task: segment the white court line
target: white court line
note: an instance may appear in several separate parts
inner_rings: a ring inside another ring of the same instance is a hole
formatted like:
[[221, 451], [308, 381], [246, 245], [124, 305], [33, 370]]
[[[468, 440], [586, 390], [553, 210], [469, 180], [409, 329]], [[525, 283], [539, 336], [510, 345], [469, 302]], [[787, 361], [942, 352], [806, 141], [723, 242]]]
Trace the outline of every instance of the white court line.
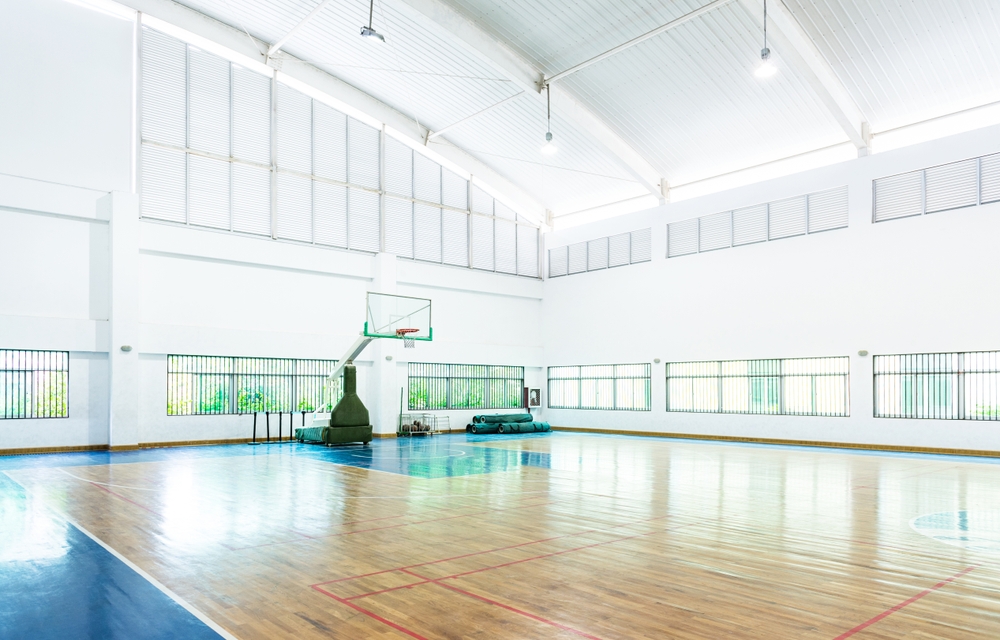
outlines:
[[71, 477], [84, 482], [110, 487], [130, 489], [144, 491], [158, 491], [158, 488], [143, 488], [125, 485], [112, 484], [108, 483], [103, 483], [98, 481], [80, 477], [70, 473], [61, 468], [55, 468], [59, 471]]
[[[226, 640], [240, 640], [234, 636], [194, 607], [142, 569], [76, 522], [64, 514], [47, 505], [43, 505], [42, 509], [50, 515], [62, 520], [74, 527], [114, 556], [175, 602], [197, 618]], [[27, 497], [28, 491], [22, 484], [5, 472], [0, 472], [24, 491]]]
[[235, 636], [213, 621], [206, 615], [194, 607], [131, 561], [83, 527], [66, 516], [62, 516], [65, 520], [118, 559], [183, 608], [193, 615], [222, 637], [228, 640], [239, 640]]

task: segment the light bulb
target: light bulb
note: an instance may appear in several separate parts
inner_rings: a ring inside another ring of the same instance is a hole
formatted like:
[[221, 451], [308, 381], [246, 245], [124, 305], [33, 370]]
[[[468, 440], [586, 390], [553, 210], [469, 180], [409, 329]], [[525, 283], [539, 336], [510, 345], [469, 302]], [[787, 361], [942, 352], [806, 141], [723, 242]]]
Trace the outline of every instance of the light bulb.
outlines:
[[766, 48], [761, 51], [761, 63], [754, 72], [756, 77], [761, 78], [767, 78], [772, 76], [777, 72], [777, 68], [770, 60], [770, 50]]
[[552, 142], [552, 136], [551, 132], [546, 132], [546, 143], [542, 146], [540, 150], [542, 154], [547, 155], [552, 155], [557, 152], [557, 148]]

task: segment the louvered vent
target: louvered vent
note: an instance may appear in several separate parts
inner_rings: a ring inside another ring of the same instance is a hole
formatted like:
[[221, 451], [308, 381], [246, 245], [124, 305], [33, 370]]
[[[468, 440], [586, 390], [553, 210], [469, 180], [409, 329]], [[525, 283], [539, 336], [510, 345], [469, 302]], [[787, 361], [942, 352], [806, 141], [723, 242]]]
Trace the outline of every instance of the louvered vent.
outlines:
[[983, 204], [1000, 201], [1000, 154], [993, 154], [995, 155], [986, 156], [981, 159], [981, 195], [980, 202]]
[[622, 233], [608, 238], [608, 267], [614, 267], [626, 265], [630, 263], [630, 257], [631, 245], [630, 241], [631, 233]]
[[767, 211], [767, 204], [762, 204], [733, 210], [733, 245], [737, 246], [767, 241], [768, 236]]
[[848, 191], [846, 186], [810, 195], [808, 195], [808, 227], [809, 233], [843, 228], [848, 226]]
[[587, 269], [587, 244], [584, 242], [569, 245], [568, 250], [568, 273], [572, 274], [585, 272]]
[[649, 261], [651, 260], [652, 250], [651, 243], [652, 241], [651, 228], [644, 229], [631, 232], [631, 264]]
[[972, 159], [964, 161], [925, 169], [925, 213], [932, 213], [967, 207], [976, 205], [978, 200], [978, 159]]
[[674, 257], [686, 255], [698, 252], [698, 218], [692, 219], [676, 222], [668, 225], [668, 257]]
[[800, 196], [770, 203], [768, 219], [768, 236], [769, 240], [784, 238], [805, 234], [807, 229], [806, 210], [806, 196]]
[[705, 216], [700, 218], [699, 239], [699, 251], [703, 252], [717, 249], [728, 248], [731, 243], [731, 216], [729, 212], [724, 212]]
[[472, 215], [473, 268], [489, 271], [494, 271], [494, 222], [492, 218], [476, 215]]
[[565, 246], [549, 250], [549, 277], [557, 277], [567, 275], [568, 271], [568, 247]]
[[876, 222], [923, 214], [923, 173], [918, 171], [874, 180], [874, 219]]
[[318, 244], [344, 248], [348, 246], [347, 237], [348, 230], [347, 209], [348, 188], [318, 181], [313, 183], [314, 213], [314, 241]]
[[589, 271], [604, 269], [608, 268], [608, 238], [605, 237], [587, 242], [587, 267]]
[[413, 258], [413, 205], [411, 201], [387, 197], [384, 199], [385, 213], [385, 251], [401, 257]]

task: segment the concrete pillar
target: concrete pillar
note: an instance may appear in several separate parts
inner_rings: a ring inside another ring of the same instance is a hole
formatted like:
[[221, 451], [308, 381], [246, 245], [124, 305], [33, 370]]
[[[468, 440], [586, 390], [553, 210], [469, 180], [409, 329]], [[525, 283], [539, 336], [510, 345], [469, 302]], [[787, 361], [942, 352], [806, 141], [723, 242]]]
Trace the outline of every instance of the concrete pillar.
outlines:
[[[396, 430], [399, 411], [399, 399], [400, 387], [397, 381], [397, 350], [401, 341], [390, 339], [376, 339], [368, 346], [372, 359], [371, 377], [366, 386], [368, 398], [363, 398], [369, 411], [375, 434], [392, 435]], [[396, 294], [396, 273], [397, 259], [394, 254], [380, 253], [373, 258], [373, 280], [369, 290], [374, 292]]]
[[120, 192], [112, 192], [97, 201], [98, 215], [109, 220], [110, 243], [109, 375], [109, 444], [113, 450], [137, 448], [140, 436], [139, 423], [139, 235], [139, 199], [137, 195]]

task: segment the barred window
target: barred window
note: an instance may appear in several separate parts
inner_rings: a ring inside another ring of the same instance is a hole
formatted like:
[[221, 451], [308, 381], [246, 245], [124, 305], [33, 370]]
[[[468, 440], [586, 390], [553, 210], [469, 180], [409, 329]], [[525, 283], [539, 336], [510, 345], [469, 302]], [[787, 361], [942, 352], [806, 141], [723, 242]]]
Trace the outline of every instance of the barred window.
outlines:
[[667, 411], [690, 412], [815, 416], [849, 416], [849, 357], [839, 357], [667, 363]]
[[342, 384], [338, 381], [329, 385], [326, 380], [337, 360], [314, 360], [179, 355], [167, 355], [167, 415], [239, 414], [263, 411], [276, 412], [303, 411], [330, 411], [342, 396]]
[[892, 355], [881, 355], [874, 358], [875, 417], [966, 420], [1000, 420], [1000, 351]]
[[636, 364], [565, 366], [548, 367], [548, 407], [554, 408], [647, 411], [651, 411], [651, 365], [647, 363]]
[[0, 419], [59, 418], [68, 417], [68, 395], [69, 353], [64, 351], [12, 350], [0, 349]]
[[484, 409], [503, 409], [520, 408], [523, 404], [524, 370], [523, 366], [408, 363], [409, 410]]

